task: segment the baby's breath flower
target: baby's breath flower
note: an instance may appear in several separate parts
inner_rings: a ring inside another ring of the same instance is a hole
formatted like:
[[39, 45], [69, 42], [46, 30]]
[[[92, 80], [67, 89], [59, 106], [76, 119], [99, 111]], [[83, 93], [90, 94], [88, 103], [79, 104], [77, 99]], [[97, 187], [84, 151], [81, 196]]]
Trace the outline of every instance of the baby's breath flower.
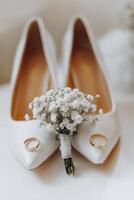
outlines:
[[87, 95], [87, 99], [92, 102], [94, 99], [95, 98], [91, 95]]
[[[97, 95], [94, 98], [91, 94], [87, 95], [81, 92], [77, 89], [72, 89], [68, 87], [65, 88], [56, 90], [50, 90], [46, 92], [46, 94], [39, 97], [35, 97], [32, 103], [29, 104], [29, 108], [32, 110], [33, 116], [34, 119], [38, 119], [40, 121], [40, 125], [46, 125], [47, 130], [51, 131], [60, 132], [64, 130], [65, 132], [71, 135], [75, 132], [77, 131], [77, 126], [83, 122], [88, 120], [88, 116], [90, 116], [90, 122], [94, 120], [93, 114], [94, 116], [97, 111], [97, 107], [96, 105], [97, 99], [101, 96]], [[98, 114], [102, 114], [102, 109], [100, 109], [98, 113]], [[29, 120], [28, 114], [24, 117], [28, 120]]]
[[100, 95], [98, 94], [94, 96], [96, 97], [94, 98], [100, 98]]
[[72, 108], [75, 109], [79, 109], [81, 104], [81, 101], [80, 101], [77, 99], [73, 101], [72, 104]]
[[56, 122], [57, 120], [57, 114], [53, 113], [51, 115], [51, 120], [52, 122]]
[[33, 109], [33, 102], [29, 104], [29, 109]]
[[61, 124], [60, 122], [59, 128], [64, 129], [65, 125], [63, 121]]
[[65, 124], [69, 123], [69, 119], [68, 118], [64, 118], [63, 121], [64, 125]]
[[46, 94], [47, 96], [51, 96], [53, 94], [54, 90], [48, 90]]
[[83, 116], [79, 114], [77, 115], [75, 120], [77, 124], [80, 124], [83, 120], [85, 118], [81, 117]]
[[44, 113], [40, 116], [41, 118], [40, 117], [41, 121], [45, 121], [46, 119], [46, 113]]
[[96, 108], [97, 109], [95, 104], [94, 104], [91, 106], [92, 112], [96, 112]]
[[54, 102], [51, 102], [48, 107], [48, 111], [50, 112], [54, 112], [57, 108]]
[[25, 115], [25, 120], [28, 121], [30, 120], [30, 118], [28, 114]]
[[69, 87], [67, 87], [65, 88], [64, 89], [65, 92], [70, 92], [71, 90], [71, 88]]
[[78, 115], [78, 112], [76, 111], [71, 111], [71, 119], [74, 120], [75, 120], [77, 115]]
[[69, 123], [68, 124], [67, 122], [66, 127], [70, 132], [73, 128], [73, 124]]
[[99, 115], [103, 114], [103, 109], [100, 108], [98, 112], [98, 114], [101, 114]]

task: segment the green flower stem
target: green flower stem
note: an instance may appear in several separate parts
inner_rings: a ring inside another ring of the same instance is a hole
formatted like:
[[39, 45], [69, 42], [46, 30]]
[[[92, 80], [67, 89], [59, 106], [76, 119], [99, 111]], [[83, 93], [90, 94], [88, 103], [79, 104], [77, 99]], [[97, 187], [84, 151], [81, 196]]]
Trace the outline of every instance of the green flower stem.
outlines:
[[67, 174], [70, 175], [74, 175], [76, 170], [74, 165], [73, 162], [72, 157], [64, 159], [64, 164], [66, 171]]

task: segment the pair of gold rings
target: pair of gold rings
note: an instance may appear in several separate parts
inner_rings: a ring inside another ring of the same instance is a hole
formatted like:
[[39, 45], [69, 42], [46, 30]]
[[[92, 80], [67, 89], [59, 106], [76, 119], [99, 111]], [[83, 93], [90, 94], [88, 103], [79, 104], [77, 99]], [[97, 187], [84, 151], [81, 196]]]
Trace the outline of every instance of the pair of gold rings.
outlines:
[[[107, 143], [108, 142], [106, 137], [103, 135], [99, 133], [95, 133], [91, 135], [90, 139], [90, 143], [93, 147], [97, 148], [102, 149], [106, 147]], [[29, 138], [24, 141], [24, 145], [27, 151], [34, 152], [39, 150], [41, 145], [40, 141], [36, 138], [34, 137], [30, 137], [32, 138]]]

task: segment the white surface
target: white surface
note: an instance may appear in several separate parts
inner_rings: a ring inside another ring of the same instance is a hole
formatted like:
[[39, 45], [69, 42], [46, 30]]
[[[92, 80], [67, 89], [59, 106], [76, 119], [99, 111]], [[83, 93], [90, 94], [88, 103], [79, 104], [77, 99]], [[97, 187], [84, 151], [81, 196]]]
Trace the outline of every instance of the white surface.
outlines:
[[65, 175], [63, 164], [60, 156], [59, 152], [57, 152], [43, 164], [37, 169], [33, 171], [29, 171], [24, 168], [16, 159], [12, 154], [8, 146], [8, 134], [10, 134], [10, 130], [8, 129], [7, 120], [8, 101], [9, 87], [7, 86], [1, 86], [0, 89], [0, 159], [0, 200], [42, 200], [46, 199], [53, 200], [69, 200], [67, 199], [74, 200], [119, 200], [134, 199], [134, 192], [133, 188], [134, 184], [134, 150], [133, 146], [134, 136], [133, 132], [134, 130], [134, 100], [128, 100], [128, 102], [124, 102], [120, 103], [119, 108], [119, 113], [121, 124], [121, 134], [122, 134], [120, 143], [112, 153], [108, 160], [103, 165], [97, 166], [92, 164], [84, 158], [77, 152], [73, 152], [74, 159], [76, 166], [77, 170], [77, 174], [73, 177], [69, 177]]

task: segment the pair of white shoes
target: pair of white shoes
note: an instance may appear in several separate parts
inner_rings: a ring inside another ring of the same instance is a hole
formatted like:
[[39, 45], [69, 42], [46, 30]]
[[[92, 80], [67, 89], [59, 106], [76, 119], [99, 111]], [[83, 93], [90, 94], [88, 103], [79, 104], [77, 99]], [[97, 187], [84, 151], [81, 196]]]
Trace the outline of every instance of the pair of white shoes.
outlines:
[[[11, 131], [10, 135], [12, 140], [11, 143], [15, 153], [19, 159], [27, 169], [32, 169], [37, 167], [53, 154], [55, 150], [59, 147], [59, 143], [56, 139], [54, 134], [46, 130], [45, 127], [38, 127], [36, 120], [25, 121], [24, 117], [28, 110], [28, 106], [34, 97], [42, 95], [48, 89], [53, 88], [66, 87], [78, 88], [83, 92], [94, 95], [101, 94], [100, 105], [104, 112], [100, 120], [95, 127], [91, 128], [88, 122], [86, 122], [80, 125], [78, 130], [78, 134], [72, 138], [72, 146], [89, 160], [96, 164], [103, 163], [106, 159], [119, 139], [119, 123], [116, 114], [116, 108], [108, 81], [107, 76], [104, 71], [104, 67], [101, 59], [96, 47], [95, 41], [90, 27], [88, 25], [86, 20], [82, 17], [77, 17], [71, 21], [63, 43], [63, 54], [60, 62], [61, 66], [59, 69], [56, 59], [55, 47], [52, 38], [45, 28], [42, 20], [37, 17], [29, 21], [24, 30], [16, 53], [11, 83], [11, 96], [10, 117]], [[29, 138], [31, 138], [32, 144], [37, 145], [41, 144], [39, 151], [29, 151], [26, 147]], [[34, 140], [35, 137], [38, 140]]]

